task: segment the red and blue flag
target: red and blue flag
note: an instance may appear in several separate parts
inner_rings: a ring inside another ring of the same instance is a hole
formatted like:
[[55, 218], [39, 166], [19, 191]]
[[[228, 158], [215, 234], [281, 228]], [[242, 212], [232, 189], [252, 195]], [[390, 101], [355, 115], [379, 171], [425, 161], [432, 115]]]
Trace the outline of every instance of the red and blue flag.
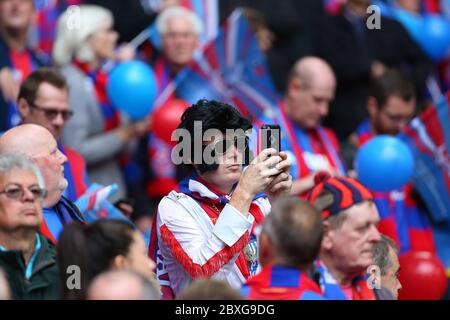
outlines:
[[175, 91], [176, 96], [189, 102], [194, 103], [203, 98], [219, 100], [236, 106], [244, 116], [250, 116], [255, 121], [264, 117], [272, 118], [279, 98], [271, 79], [266, 64], [265, 58], [251, 29], [241, 10], [235, 10], [220, 30], [216, 39], [204, 46], [191, 63], [180, 72], [158, 100], [157, 105], [164, 103]]

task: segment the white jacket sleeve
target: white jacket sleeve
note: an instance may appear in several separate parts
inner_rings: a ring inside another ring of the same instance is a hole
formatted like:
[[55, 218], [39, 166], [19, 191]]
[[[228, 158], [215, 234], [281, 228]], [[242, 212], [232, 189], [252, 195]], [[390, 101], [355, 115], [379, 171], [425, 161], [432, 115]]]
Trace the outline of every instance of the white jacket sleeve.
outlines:
[[189, 213], [185, 207], [175, 200], [165, 197], [160, 203], [157, 216], [158, 240], [162, 240], [169, 249], [176, 260], [192, 278], [205, 277], [209, 277], [218, 271], [221, 267], [229, 262], [248, 244], [250, 231], [254, 221], [254, 217], [250, 214], [246, 217], [229, 204], [225, 205], [215, 225], [211, 225], [208, 231]]

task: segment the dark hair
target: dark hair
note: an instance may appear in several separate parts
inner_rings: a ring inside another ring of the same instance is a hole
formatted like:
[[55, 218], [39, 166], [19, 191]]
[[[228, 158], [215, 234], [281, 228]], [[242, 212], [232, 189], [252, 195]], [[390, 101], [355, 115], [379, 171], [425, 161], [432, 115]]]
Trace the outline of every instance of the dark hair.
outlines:
[[[57, 257], [60, 273], [62, 299], [85, 299], [87, 288], [94, 277], [110, 268], [114, 258], [120, 255], [127, 255], [134, 240], [133, 239], [134, 228], [128, 223], [122, 220], [106, 219], [102, 219], [89, 224], [73, 223], [65, 227], [59, 238], [58, 245], [58, 253]], [[67, 281], [71, 274], [67, 273], [69, 266], [78, 266], [81, 273], [81, 287], [79, 290], [67, 288]]]
[[395, 242], [390, 238], [385, 235], [381, 234], [381, 240], [375, 244], [374, 250], [373, 257], [374, 264], [380, 268], [381, 274], [382, 276], [386, 275], [388, 267], [392, 264], [389, 253], [389, 248], [390, 246], [397, 255], [399, 251]]
[[[225, 134], [227, 129], [232, 129], [234, 130], [241, 129], [245, 131], [253, 127], [250, 121], [241, 115], [239, 111], [231, 105], [213, 100], [202, 99], [187, 109], [183, 114], [178, 129], [186, 129], [189, 133], [191, 137], [195, 137], [194, 122], [201, 121], [202, 125], [202, 135], [206, 130], [215, 129]], [[204, 163], [202, 158], [202, 163], [195, 166], [200, 173], [217, 170], [219, 164], [208, 164]], [[194, 147], [195, 143], [191, 143], [191, 162], [194, 163]], [[246, 148], [245, 160], [248, 160], [249, 156], [248, 148]]]
[[18, 100], [22, 98], [26, 100], [29, 103], [34, 103], [40, 86], [43, 83], [47, 83], [59, 89], [64, 90], [68, 89], [67, 83], [65, 79], [56, 69], [52, 68], [39, 68], [30, 74], [22, 83], [19, 91]]
[[407, 101], [411, 101], [416, 96], [414, 87], [412, 83], [404, 76], [397, 70], [389, 69], [391, 70], [386, 71], [383, 75], [372, 80], [369, 92], [369, 96], [374, 97], [377, 102], [379, 108], [383, 108], [383, 107], [391, 96], [395, 95], [399, 96], [402, 100]]
[[314, 206], [305, 201], [301, 200], [296, 197], [280, 198], [273, 206], [270, 213], [266, 218], [264, 222], [262, 232], [267, 234], [272, 241], [277, 257], [284, 262], [285, 266], [297, 268], [301, 267], [305, 268], [309, 266], [314, 260], [318, 256], [323, 235], [323, 226], [321, 214]]

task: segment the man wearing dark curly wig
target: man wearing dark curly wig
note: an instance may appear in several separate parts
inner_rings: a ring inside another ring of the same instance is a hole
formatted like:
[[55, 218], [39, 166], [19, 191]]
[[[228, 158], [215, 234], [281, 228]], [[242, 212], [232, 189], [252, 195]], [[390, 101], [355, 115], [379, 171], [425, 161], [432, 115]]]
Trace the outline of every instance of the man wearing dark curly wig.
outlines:
[[248, 277], [256, 273], [258, 269], [256, 238], [253, 231], [255, 226], [261, 223], [270, 209], [270, 202], [279, 196], [288, 194], [293, 181], [289, 174], [290, 164], [286, 154], [271, 148], [264, 149], [244, 168], [248, 155], [248, 142], [245, 133], [252, 127], [250, 121], [245, 118], [232, 106], [215, 101], [201, 100], [189, 107], [183, 115], [177, 132], [179, 143], [172, 153], [172, 161], [179, 161], [182, 157], [182, 163], [192, 165], [193, 174], [178, 184], [177, 188], [170, 193], [160, 202], [152, 233], [154, 238], [150, 245], [150, 252], [155, 252], [157, 264], [165, 266], [166, 271], [157, 270], [157, 275], [162, 286], [166, 283], [176, 295], [197, 278], [211, 278], [225, 281], [235, 288], [239, 288]]

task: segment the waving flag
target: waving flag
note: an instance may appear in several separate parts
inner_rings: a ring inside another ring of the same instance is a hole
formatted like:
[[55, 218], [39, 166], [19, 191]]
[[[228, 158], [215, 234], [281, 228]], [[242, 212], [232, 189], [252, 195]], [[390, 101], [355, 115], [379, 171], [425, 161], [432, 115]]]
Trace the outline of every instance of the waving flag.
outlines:
[[430, 107], [412, 121], [406, 129], [400, 136], [409, 146], [415, 158], [415, 167], [413, 179], [416, 186], [436, 222], [450, 221], [450, 159], [449, 155], [450, 145], [450, 116], [449, 109], [450, 91], [445, 98], [443, 95], [434, 106]]
[[220, 30], [216, 39], [205, 46], [188, 66], [182, 70], [157, 100], [156, 105], [161, 105], [175, 90], [176, 96], [189, 102], [194, 103], [203, 98], [214, 99], [235, 105], [244, 116], [250, 116], [255, 120], [265, 117], [273, 118], [273, 109], [277, 107], [278, 96], [267, 69], [264, 55], [261, 51], [257, 41], [241, 11], [235, 10]]
[[78, 199], [75, 203], [76, 205], [83, 214], [85, 218], [88, 223], [95, 221], [102, 218], [106, 218], [119, 219], [129, 221], [118, 209], [106, 199], [113, 194], [118, 190], [118, 186], [115, 184], [107, 186], [106, 187], [99, 184], [93, 183], [88, 189], [85, 194]]

